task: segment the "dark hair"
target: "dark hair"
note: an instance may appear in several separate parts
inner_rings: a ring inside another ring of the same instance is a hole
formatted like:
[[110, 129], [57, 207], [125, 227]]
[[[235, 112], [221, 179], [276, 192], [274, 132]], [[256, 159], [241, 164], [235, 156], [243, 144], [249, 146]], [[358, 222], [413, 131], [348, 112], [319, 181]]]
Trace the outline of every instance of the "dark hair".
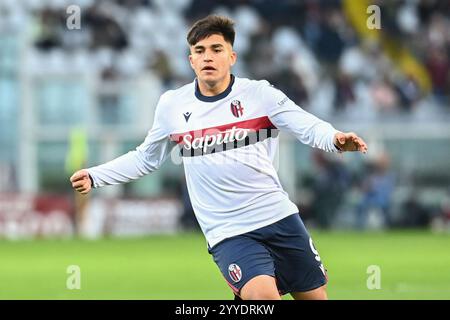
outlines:
[[225, 41], [229, 43], [233, 46], [235, 37], [234, 21], [228, 17], [216, 15], [210, 15], [196, 22], [195, 22], [189, 31], [187, 37], [187, 41], [191, 46], [196, 44], [201, 40], [206, 38], [214, 34], [218, 34], [222, 35]]

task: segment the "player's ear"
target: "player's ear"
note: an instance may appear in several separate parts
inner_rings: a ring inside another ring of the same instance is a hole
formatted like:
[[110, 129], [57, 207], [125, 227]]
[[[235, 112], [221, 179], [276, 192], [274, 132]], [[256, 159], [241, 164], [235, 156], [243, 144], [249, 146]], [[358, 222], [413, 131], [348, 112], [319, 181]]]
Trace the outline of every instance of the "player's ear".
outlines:
[[189, 56], [189, 61], [192, 69], [194, 69], [193, 58], [191, 54], [189, 54], [188, 58]]
[[237, 53], [234, 51], [232, 51], [231, 54], [231, 66], [232, 66], [236, 63], [237, 59]]

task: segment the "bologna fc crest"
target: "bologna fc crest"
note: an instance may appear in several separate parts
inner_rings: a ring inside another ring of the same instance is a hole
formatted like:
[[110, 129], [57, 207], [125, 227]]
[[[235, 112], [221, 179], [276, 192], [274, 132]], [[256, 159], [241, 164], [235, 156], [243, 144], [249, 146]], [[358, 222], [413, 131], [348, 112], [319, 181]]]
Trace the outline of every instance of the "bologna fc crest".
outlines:
[[242, 277], [242, 272], [240, 267], [236, 264], [230, 264], [228, 268], [228, 270], [230, 277], [235, 283], [240, 281]]
[[231, 110], [232, 114], [236, 117], [239, 117], [243, 115], [243, 110], [244, 110], [242, 106], [241, 107], [241, 102], [238, 100], [233, 100], [231, 103]]

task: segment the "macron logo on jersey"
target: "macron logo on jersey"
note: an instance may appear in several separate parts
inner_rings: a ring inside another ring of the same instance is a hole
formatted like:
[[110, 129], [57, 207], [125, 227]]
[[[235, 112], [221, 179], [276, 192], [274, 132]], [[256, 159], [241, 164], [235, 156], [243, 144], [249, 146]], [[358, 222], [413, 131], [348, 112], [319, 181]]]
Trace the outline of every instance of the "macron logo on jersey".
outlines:
[[192, 113], [193, 112], [185, 112], [183, 115], [186, 121], [186, 123], [187, 123]]

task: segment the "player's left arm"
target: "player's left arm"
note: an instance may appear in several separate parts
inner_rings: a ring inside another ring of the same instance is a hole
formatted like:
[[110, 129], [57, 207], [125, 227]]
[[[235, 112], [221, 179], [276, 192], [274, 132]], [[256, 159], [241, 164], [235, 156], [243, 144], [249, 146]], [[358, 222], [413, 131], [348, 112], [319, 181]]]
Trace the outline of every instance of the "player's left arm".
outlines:
[[287, 132], [295, 137], [303, 143], [328, 152], [337, 152], [358, 151], [366, 153], [368, 149], [366, 144], [363, 139], [352, 132], [345, 133], [337, 130], [329, 123], [304, 110], [287, 97], [282, 91], [270, 86], [267, 82], [263, 82], [258, 93], [262, 99], [266, 107], [266, 111], [272, 123], [280, 130]]

